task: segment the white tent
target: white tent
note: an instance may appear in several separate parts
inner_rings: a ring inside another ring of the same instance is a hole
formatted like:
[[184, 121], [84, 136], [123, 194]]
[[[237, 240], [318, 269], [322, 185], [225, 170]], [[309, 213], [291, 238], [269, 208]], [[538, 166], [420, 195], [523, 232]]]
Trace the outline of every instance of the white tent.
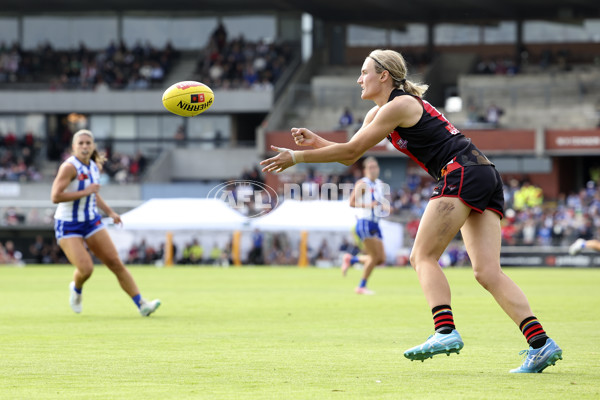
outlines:
[[[173, 239], [179, 255], [187, 243], [194, 239], [198, 240], [207, 252], [215, 243], [222, 248], [230, 241], [233, 231], [255, 229], [265, 232], [285, 232], [295, 244], [299, 242], [301, 231], [309, 231], [309, 246], [312, 251], [316, 251], [325, 239], [332, 250], [337, 249], [344, 238], [351, 241], [356, 219], [356, 210], [349, 206], [348, 201], [308, 201], [286, 200], [268, 214], [257, 218], [247, 218], [231, 208], [220, 199], [185, 199], [152, 199], [121, 216], [123, 223], [122, 227], [109, 226], [109, 231], [122, 258], [126, 259], [131, 246], [143, 240], [149, 245], [157, 247], [164, 243], [168, 231], [173, 232]], [[381, 220], [381, 226], [388, 260], [393, 260], [395, 253], [402, 242], [402, 230], [400, 224]], [[240, 243], [242, 256], [246, 256], [252, 245], [252, 235], [242, 234]]]
[[[130, 248], [144, 240], [146, 244], [158, 248], [165, 240], [167, 232], [172, 232], [174, 241], [179, 256], [187, 243], [194, 239], [199, 240], [207, 253], [215, 243], [222, 248], [230, 241], [232, 232], [247, 228], [248, 218], [234, 210], [221, 200], [215, 199], [175, 198], [177, 199], [151, 199], [134, 209], [121, 215], [122, 226], [109, 226], [109, 232], [122, 258], [126, 259]], [[252, 243], [249, 235], [242, 235], [242, 251], [247, 252]]]
[[138, 207], [122, 215], [123, 226], [124, 230], [178, 230], [235, 230], [242, 229], [247, 222], [246, 217], [232, 209], [222, 201], [217, 199], [205, 199], [181, 198], [179, 199], [151, 199]]
[[346, 232], [350, 231], [355, 224], [356, 218], [356, 210], [349, 206], [348, 201], [328, 201], [322, 200], [306, 201], [290, 200], [285, 201], [278, 207], [270, 213], [251, 221], [251, 227], [266, 231], [327, 231]]
[[[317, 200], [309, 201], [285, 200], [279, 207], [267, 214], [251, 221], [251, 227], [262, 231], [279, 232], [287, 232], [295, 241], [299, 240], [299, 231], [309, 231], [309, 246], [315, 251], [324, 238], [328, 241], [333, 249], [338, 248], [343, 238], [352, 241], [352, 233], [356, 224], [356, 209], [351, 207], [347, 201], [337, 201]], [[403, 241], [402, 227], [399, 223], [381, 220], [380, 223], [386, 255], [389, 263], [394, 263], [397, 252], [402, 247]]]

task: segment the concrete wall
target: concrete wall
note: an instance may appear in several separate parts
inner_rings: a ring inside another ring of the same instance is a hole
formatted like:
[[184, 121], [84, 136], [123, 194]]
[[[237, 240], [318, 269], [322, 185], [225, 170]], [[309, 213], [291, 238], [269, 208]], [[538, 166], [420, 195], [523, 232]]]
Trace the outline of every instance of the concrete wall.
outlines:
[[[4, 206], [22, 206], [26, 207], [33, 206], [53, 206], [50, 197], [52, 183], [26, 183], [0, 182], [0, 204]], [[130, 184], [122, 185], [108, 184], [101, 187], [100, 193], [102, 197], [111, 206], [135, 206], [141, 203], [141, 185], [137, 184]]]
[[212, 183], [147, 183], [142, 185], [142, 197], [144, 201], [156, 198], [207, 198], [216, 185], [218, 184]]
[[[73, 112], [86, 113], [158, 113], [167, 112], [161, 102], [163, 91], [158, 90], [144, 91], [117, 91], [95, 92], [61, 91], [56, 92], [46, 91], [8, 91], [0, 91], [0, 112], [39, 113], [69, 113]], [[215, 102], [207, 113], [239, 113], [268, 112], [273, 104], [273, 91], [258, 91], [246, 90], [226, 91], [216, 90], [215, 95]]]
[[171, 180], [187, 180], [196, 181], [200, 180], [239, 179], [242, 171], [257, 166], [260, 160], [255, 148], [246, 149], [244, 148], [236, 148], [232, 149], [218, 149], [201, 151], [196, 149], [174, 149], [171, 157], [170, 170]]

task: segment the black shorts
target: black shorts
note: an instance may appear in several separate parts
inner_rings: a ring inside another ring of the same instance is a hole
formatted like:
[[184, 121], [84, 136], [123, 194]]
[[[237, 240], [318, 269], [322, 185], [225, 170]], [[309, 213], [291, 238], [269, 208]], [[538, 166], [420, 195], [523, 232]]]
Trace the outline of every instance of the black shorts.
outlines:
[[493, 165], [484, 165], [462, 166], [455, 162], [448, 165], [447, 171], [439, 181], [432, 194], [431, 199], [442, 197], [457, 197], [470, 208], [480, 213], [488, 209], [497, 213], [503, 218], [504, 214], [504, 201], [503, 184], [500, 175]]

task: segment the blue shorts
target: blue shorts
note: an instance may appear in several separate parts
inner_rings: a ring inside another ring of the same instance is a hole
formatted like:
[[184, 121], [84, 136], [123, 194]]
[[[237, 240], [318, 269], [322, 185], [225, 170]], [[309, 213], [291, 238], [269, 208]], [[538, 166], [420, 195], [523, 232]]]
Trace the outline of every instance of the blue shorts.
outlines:
[[87, 238], [89, 237], [98, 231], [105, 228], [100, 216], [98, 216], [94, 219], [86, 222], [72, 222], [55, 219], [55, 235], [57, 242], [62, 238], [79, 237]]
[[370, 238], [375, 238], [382, 239], [382, 236], [380, 228], [377, 222], [375, 222], [365, 219], [358, 219], [355, 230], [358, 237], [362, 240]]

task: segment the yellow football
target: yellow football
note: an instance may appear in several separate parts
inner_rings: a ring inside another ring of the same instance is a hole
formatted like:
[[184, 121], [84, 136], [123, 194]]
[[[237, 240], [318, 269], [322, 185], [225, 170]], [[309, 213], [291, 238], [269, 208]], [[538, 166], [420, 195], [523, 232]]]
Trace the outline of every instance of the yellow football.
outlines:
[[165, 108], [169, 111], [180, 116], [191, 117], [195, 116], [205, 111], [210, 108], [214, 101], [214, 93], [209, 87], [199, 82], [193, 81], [182, 81], [171, 86], [164, 91], [162, 98], [162, 102]]

